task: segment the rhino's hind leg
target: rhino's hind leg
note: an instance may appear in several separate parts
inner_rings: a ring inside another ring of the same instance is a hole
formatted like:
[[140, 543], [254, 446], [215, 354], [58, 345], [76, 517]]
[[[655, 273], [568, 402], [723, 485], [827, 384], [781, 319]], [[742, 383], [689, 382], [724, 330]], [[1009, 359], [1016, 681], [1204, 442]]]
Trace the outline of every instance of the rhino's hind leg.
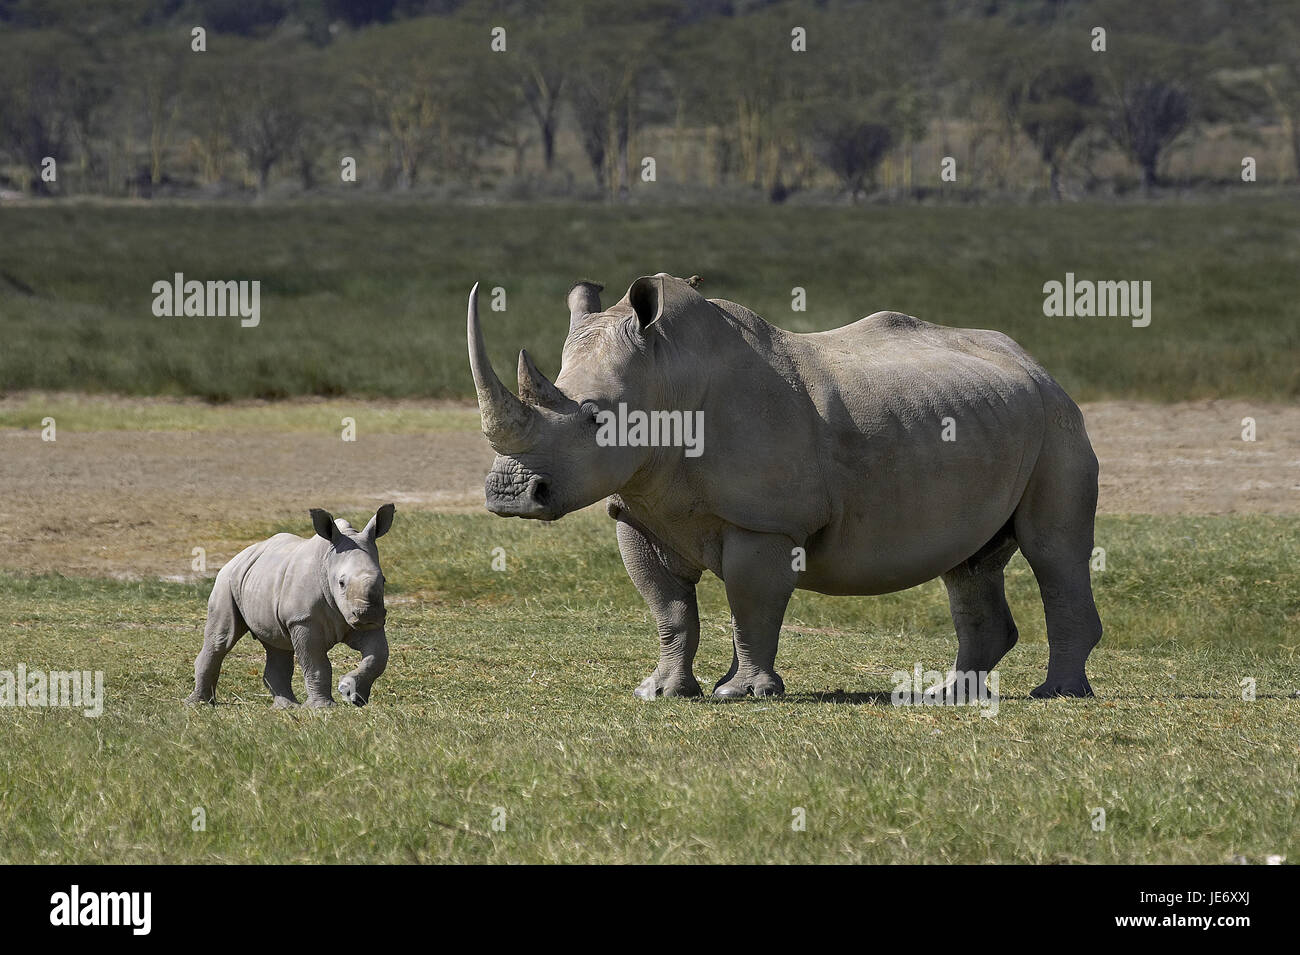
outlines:
[[1014, 516], [1014, 534], [1037, 580], [1045, 612], [1049, 649], [1047, 680], [1030, 693], [1032, 697], [1092, 696], [1092, 690], [1085, 672], [1085, 660], [1102, 635], [1102, 625], [1093, 599], [1089, 564], [1091, 557], [1097, 496], [1097, 462], [1088, 443], [1078, 411], [1065, 409], [1048, 425], [1050, 436]]
[[661, 696], [698, 696], [703, 694], [692, 670], [699, 639], [699, 620], [695, 589], [700, 574], [642, 530], [624, 519], [618, 519], [617, 536], [621, 555], [629, 576], [653, 613], [660, 642], [660, 658], [656, 669], [633, 691], [638, 698], [649, 700]]
[[203, 646], [195, 661], [195, 689], [186, 701], [192, 703], [216, 703], [215, 691], [224, 658], [238, 640], [248, 631], [248, 627], [223, 581], [219, 579], [209, 600], [208, 614], [205, 626]]
[[958, 641], [958, 652], [953, 668], [944, 686], [944, 697], [955, 698], [959, 682], [969, 691], [984, 691], [987, 676], [1018, 640], [1018, 632], [1005, 597], [1004, 567], [1016, 549], [1016, 542], [1009, 532], [996, 538], [975, 556], [943, 575]]
[[264, 673], [264, 682], [272, 694], [275, 708], [280, 709], [298, 706], [298, 701], [292, 688], [292, 682], [294, 663], [294, 655], [292, 651], [265, 644], [266, 662]]
[[1093, 691], [1086, 675], [1085, 662], [1093, 647], [1101, 640], [1102, 627], [1092, 594], [1087, 560], [1036, 562], [1027, 555], [1038, 582], [1044, 607], [1048, 634], [1049, 656], [1047, 678], [1029, 694], [1036, 698], [1063, 696], [1093, 696]]
[[784, 614], [796, 582], [796, 573], [792, 565], [793, 541], [784, 536], [732, 529], [725, 535], [723, 543], [723, 568], [726, 593], [732, 613], [734, 654], [732, 667], [713, 689], [714, 697], [769, 696], [784, 694], [784, 682], [775, 670], [775, 660]]

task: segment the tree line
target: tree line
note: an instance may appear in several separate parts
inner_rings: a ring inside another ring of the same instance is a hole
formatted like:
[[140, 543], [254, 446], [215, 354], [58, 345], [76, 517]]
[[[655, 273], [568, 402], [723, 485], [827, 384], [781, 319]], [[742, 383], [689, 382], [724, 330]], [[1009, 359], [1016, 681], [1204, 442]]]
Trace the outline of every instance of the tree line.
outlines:
[[[0, 186], [32, 193], [125, 195], [263, 193], [279, 182], [308, 191], [339, 187], [351, 157], [366, 188], [401, 192], [428, 186], [523, 195], [530, 190], [623, 197], [645, 183], [644, 150], [653, 144], [660, 177], [680, 180], [686, 150], [699, 185], [749, 190], [777, 202], [801, 190], [824, 189], [857, 199], [879, 189], [882, 164], [895, 188], [914, 193], [942, 183], [935, 169], [918, 176], [913, 164], [923, 140], [991, 188], [1089, 191], [1111, 178], [1155, 189], [1172, 150], [1219, 132], [1240, 140], [1242, 156], [1273, 148], [1288, 178], [1300, 178], [1300, 2], [1257, 0], [1019, 0], [973, 4], [949, 0], [775, 3], [728, 0], [576, 0], [546, 5], [518, 0], [119, 0], [0, 0]], [[1028, 152], [1041, 176], [1024, 183], [1006, 171]], [[1096, 172], [1098, 155], [1115, 159], [1108, 174]], [[1235, 179], [1240, 170], [1222, 167], [1209, 178]]]

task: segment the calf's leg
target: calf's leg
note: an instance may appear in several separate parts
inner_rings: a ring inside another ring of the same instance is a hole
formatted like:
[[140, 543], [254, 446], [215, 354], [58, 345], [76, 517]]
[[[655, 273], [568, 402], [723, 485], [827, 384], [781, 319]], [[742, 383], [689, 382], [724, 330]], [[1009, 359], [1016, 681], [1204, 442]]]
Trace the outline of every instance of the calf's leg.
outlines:
[[302, 668], [307, 692], [306, 705], [310, 707], [326, 707], [335, 705], [332, 696], [332, 669], [323, 636], [316, 634], [305, 625], [290, 626], [290, 638], [299, 664]]
[[368, 702], [373, 684], [386, 668], [389, 655], [389, 648], [384, 628], [366, 631], [354, 631], [345, 639], [345, 643], [362, 654], [362, 659], [359, 665], [340, 680], [337, 689], [343, 698], [357, 706], [363, 706]]
[[275, 708], [285, 708], [297, 706], [298, 702], [293, 690], [292, 683], [294, 656], [291, 650], [273, 647], [266, 643], [266, 663], [264, 673], [264, 682], [272, 694]]
[[215, 691], [224, 657], [241, 637], [249, 630], [225, 582], [219, 578], [209, 599], [207, 619], [205, 625], [204, 642], [195, 662], [195, 689], [186, 701], [192, 703], [216, 703]]

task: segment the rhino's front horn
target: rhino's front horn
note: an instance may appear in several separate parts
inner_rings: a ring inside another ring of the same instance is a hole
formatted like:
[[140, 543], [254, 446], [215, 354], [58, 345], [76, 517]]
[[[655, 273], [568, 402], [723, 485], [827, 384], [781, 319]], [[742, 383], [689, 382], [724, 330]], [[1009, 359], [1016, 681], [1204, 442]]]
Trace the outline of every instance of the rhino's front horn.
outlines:
[[559, 412], [574, 403], [536, 367], [526, 350], [520, 350], [517, 372], [519, 398], [527, 404], [540, 405]]
[[534, 417], [538, 413], [522, 402], [504, 386], [496, 374], [488, 357], [479, 321], [477, 305], [478, 282], [469, 294], [467, 325], [468, 350], [482, 423], [482, 430], [495, 450], [504, 453], [523, 448]]

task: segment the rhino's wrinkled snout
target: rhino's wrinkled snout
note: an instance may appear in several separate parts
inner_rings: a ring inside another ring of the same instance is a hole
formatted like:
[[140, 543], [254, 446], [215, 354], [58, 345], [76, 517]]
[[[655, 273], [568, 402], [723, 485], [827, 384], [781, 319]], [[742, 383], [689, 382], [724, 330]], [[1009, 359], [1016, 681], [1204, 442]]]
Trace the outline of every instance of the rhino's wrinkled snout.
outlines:
[[507, 459], [507, 463], [494, 467], [485, 480], [485, 501], [487, 509], [498, 516], [511, 516], [534, 519], [551, 520], [555, 515], [549, 482], [542, 476], [526, 469], [513, 460]]
[[354, 628], [360, 630], [378, 629], [385, 624], [387, 612], [381, 601], [378, 605], [372, 605], [363, 609], [357, 609], [351, 622]]
[[371, 630], [383, 627], [387, 616], [384, 598], [383, 582], [366, 582], [363, 578], [349, 588], [347, 604], [344, 608], [346, 617], [350, 626], [358, 630]]

